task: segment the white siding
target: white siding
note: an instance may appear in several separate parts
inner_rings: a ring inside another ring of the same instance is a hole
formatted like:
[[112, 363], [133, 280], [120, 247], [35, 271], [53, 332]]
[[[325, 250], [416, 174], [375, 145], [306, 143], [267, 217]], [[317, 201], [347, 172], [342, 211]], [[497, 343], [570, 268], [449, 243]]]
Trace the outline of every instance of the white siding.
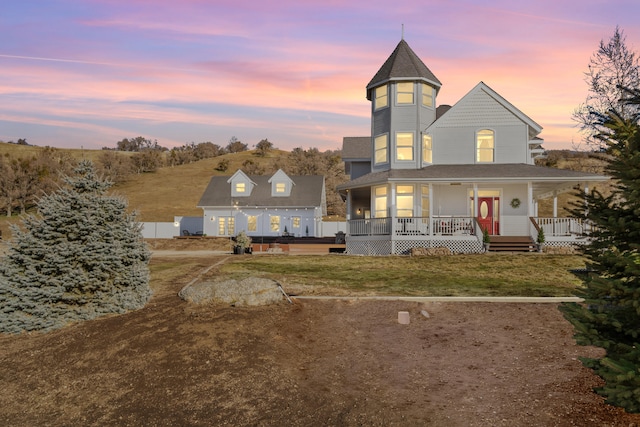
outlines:
[[432, 126], [428, 131], [433, 135], [434, 159], [434, 164], [475, 164], [476, 132], [481, 129], [492, 129], [495, 133], [495, 163], [529, 163], [527, 152], [528, 142], [527, 125], [503, 105], [482, 90], [471, 93], [460, 101]]

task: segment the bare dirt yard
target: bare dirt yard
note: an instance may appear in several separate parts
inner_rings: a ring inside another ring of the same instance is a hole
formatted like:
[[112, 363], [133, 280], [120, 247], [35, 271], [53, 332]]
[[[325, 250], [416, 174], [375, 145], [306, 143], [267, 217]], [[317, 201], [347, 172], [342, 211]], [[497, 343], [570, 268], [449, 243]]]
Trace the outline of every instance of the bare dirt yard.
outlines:
[[[195, 305], [181, 300], [176, 294], [192, 278], [184, 277], [158, 287], [150, 303], [140, 311], [90, 321], [48, 333], [0, 336], [0, 426], [76, 426], [99, 425], [138, 426], [216, 425], [258, 426], [640, 426], [640, 417], [605, 404], [591, 389], [601, 382], [581, 364], [577, 357], [599, 355], [599, 349], [576, 346], [571, 328], [553, 304], [473, 303], [422, 303], [397, 301], [329, 300], [300, 300], [259, 307], [232, 307], [220, 305]], [[398, 324], [398, 311], [410, 311], [411, 324]], [[207, 259], [208, 264], [224, 260], [220, 257]]]

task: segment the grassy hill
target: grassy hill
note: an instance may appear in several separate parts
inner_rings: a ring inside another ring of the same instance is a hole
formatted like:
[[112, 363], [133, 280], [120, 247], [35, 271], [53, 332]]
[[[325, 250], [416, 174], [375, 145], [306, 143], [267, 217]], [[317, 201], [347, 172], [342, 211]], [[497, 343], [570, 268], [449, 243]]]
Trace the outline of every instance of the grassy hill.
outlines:
[[[241, 167], [245, 160], [250, 159], [258, 164], [269, 164], [276, 158], [286, 156], [288, 152], [273, 149], [266, 157], [255, 156], [254, 151], [249, 151], [229, 154], [192, 163], [173, 167], [164, 167], [153, 173], [134, 175], [126, 183], [115, 186], [114, 190], [128, 198], [130, 207], [137, 210], [141, 221], [173, 221], [174, 216], [201, 216], [203, 212], [196, 206], [212, 176], [227, 176], [232, 174]], [[224, 159], [230, 160], [227, 171], [223, 172], [216, 170], [217, 165]]]
[[[139, 212], [139, 221], [172, 222], [175, 216], [201, 216], [203, 211], [196, 206], [211, 177], [217, 175], [230, 175], [240, 168], [244, 161], [250, 159], [258, 165], [268, 166], [276, 159], [286, 156], [289, 152], [274, 149], [264, 157], [257, 156], [253, 150], [225, 155], [179, 166], [159, 168], [155, 173], [132, 174], [127, 182], [115, 185], [112, 191], [127, 198], [130, 208]], [[0, 142], [0, 155], [8, 154], [13, 157], [27, 157], [36, 155], [43, 147], [12, 144]], [[68, 153], [77, 160], [88, 159], [96, 163], [103, 150], [66, 149], [56, 149]], [[19, 216], [15, 215], [10, 218], [0, 215], [0, 230], [4, 239], [10, 235], [9, 223], [19, 223]], [[215, 169], [223, 159], [227, 159], [229, 164], [226, 172], [219, 171]], [[134, 155], [130, 152], [117, 152], [123, 155]]]

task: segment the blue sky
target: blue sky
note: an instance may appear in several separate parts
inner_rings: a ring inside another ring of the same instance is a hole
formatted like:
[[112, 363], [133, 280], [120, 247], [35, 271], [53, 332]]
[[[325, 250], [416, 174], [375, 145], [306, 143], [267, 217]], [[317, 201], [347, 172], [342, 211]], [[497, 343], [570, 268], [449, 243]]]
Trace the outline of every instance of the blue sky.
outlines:
[[627, 46], [637, 52], [640, 47], [640, 2], [633, 0], [589, 1], [427, 1], [261, 1], [212, 1], [27, 0], [3, 3], [0, 20], [3, 30], [0, 51], [0, 142], [25, 138], [32, 144], [58, 147], [87, 148], [114, 147], [118, 140], [141, 135], [167, 147], [210, 141], [224, 147], [233, 135], [251, 147], [266, 137], [277, 147], [288, 150], [298, 148], [340, 149], [343, 136], [362, 136], [370, 134], [369, 106], [364, 88], [400, 40], [404, 23], [404, 38], [443, 84], [437, 104], [453, 104], [482, 80], [543, 127], [545, 149], [570, 148], [581, 140], [570, 114], [585, 99], [587, 87], [582, 76], [601, 39], [608, 40], [618, 24], [627, 37]]

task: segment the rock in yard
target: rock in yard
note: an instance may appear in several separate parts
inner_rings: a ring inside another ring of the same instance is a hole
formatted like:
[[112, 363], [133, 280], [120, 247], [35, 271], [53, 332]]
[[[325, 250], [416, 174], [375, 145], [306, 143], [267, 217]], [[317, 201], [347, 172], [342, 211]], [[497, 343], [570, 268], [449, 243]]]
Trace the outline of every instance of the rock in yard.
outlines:
[[195, 284], [184, 288], [180, 291], [179, 296], [186, 301], [199, 304], [212, 303], [223, 303], [237, 306], [244, 305], [267, 305], [281, 302], [283, 298], [283, 294], [275, 281], [268, 279], [251, 277], [239, 281], [234, 279], [217, 282], [204, 282]]

